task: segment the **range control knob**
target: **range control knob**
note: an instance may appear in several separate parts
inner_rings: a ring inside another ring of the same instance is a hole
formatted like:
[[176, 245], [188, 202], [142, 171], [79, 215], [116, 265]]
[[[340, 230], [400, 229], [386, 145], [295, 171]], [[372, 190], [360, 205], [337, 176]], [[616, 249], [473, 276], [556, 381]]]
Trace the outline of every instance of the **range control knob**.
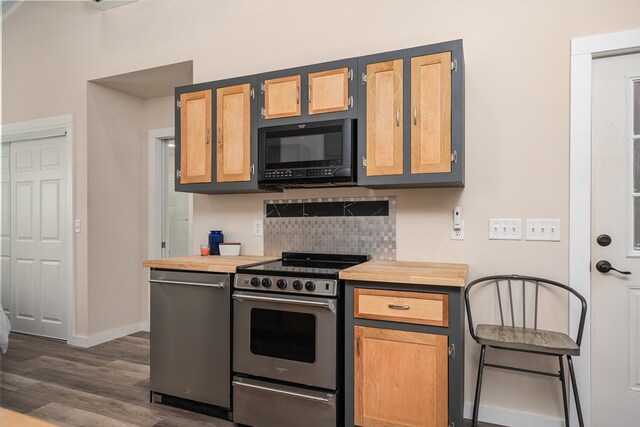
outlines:
[[277, 280], [276, 284], [279, 289], [285, 289], [287, 286], [287, 281], [283, 279], [278, 279], [280, 280]]
[[302, 281], [298, 280], [295, 280], [292, 285], [294, 289], [299, 291], [300, 290], [303, 288], [303, 284]]
[[316, 285], [315, 282], [311, 281], [307, 281], [305, 284], [305, 289], [310, 292], [312, 292], [316, 289]]
[[271, 287], [272, 283], [270, 278], [263, 278], [262, 281], [262, 286], [266, 288], [267, 288]]
[[259, 278], [256, 277], [252, 277], [250, 281], [251, 286], [256, 287], [258, 287], [260, 285], [260, 281]]

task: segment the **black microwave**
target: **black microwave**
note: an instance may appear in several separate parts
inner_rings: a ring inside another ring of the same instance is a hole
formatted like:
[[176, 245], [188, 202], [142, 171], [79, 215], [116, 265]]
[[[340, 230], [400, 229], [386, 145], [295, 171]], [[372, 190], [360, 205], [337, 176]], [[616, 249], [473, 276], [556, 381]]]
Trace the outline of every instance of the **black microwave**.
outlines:
[[258, 129], [258, 183], [262, 186], [271, 186], [283, 188], [296, 187], [317, 187], [339, 185], [345, 186], [356, 185], [355, 162], [356, 155], [355, 120], [351, 119], [325, 121], [269, 127]]

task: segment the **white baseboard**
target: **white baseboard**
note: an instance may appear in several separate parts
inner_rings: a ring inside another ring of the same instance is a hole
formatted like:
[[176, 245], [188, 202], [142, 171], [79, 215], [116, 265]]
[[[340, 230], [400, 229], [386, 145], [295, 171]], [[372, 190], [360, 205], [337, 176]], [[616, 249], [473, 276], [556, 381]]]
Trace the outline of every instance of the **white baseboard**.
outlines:
[[[480, 404], [479, 421], [505, 426], [516, 427], [564, 427], [564, 419], [550, 417], [538, 414], [514, 410], [505, 408], [489, 406]], [[471, 419], [473, 411], [473, 402], [466, 402], [464, 408], [464, 418]]]
[[[129, 335], [138, 331], [148, 330], [148, 322], [140, 322], [97, 334], [89, 337], [83, 336], [73, 336], [67, 340], [67, 344], [79, 347], [87, 348]], [[145, 329], [145, 323], [147, 328]]]
[[144, 321], [146, 322], [141, 322], [142, 328], [141, 330], [146, 332], [150, 332], [150, 322], [148, 321]]

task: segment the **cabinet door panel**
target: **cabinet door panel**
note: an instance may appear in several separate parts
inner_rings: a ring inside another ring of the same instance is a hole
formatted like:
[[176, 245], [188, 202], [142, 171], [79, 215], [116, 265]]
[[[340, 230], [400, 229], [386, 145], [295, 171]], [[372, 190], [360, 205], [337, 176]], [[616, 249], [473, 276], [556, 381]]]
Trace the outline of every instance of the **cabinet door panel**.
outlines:
[[403, 174], [403, 129], [402, 110], [403, 64], [402, 60], [367, 64], [366, 137], [367, 176]]
[[451, 172], [451, 52], [441, 53], [411, 58], [411, 65], [411, 115], [411, 174]]
[[181, 170], [180, 183], [206, 183], [211, 182], [211, 158], [212, 150], [210, 141], [211, 137], [211, 110], [212, 106], [211, 99], [212, 90], [205, 90], [180, 94], [181, 143]]
[[309, 114], [315, 114], [349, 110], [348, 96], [348, 68], [342, 68], [309, 74]]
[[251, 139], [250, 130], [250, 83], [230, 87], [218, 88], [216, 92], [217, 102], [217, 114], [216, 118], [217, 128], [217, 147], [216, 152], [217, 182], [229, 182], [250, 181], [250, 145]]
[[275, 79], [265, 80], [265, 118], [270, 119], [287, 117], [300, 116], [301, 112], [300, 94], [301, 76], [296, 75]]
[[448, 336], [395, 330], [355, 326], [354, 333], [355, 362], [354, 421], [357, 426], [399, 426], [446, 427], [448, 417]]

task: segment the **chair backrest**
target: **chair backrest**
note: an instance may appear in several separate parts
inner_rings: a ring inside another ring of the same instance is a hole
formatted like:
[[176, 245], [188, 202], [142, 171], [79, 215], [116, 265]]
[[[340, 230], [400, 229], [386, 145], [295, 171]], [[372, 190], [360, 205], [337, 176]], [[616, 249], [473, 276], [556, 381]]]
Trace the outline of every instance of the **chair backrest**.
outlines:
[[[542, 315], [547, 314], [563, 304], [565, 294], [578, 299], [581, 305], [581, 315], [578, 329], [574, 339], [577, 345], [580, 346], [586, 317], [587, 305], [585, 298], [575, 290], [566, 285], [547, 279], [537, 277], [516, 275], [497, 275], [478, 278], [467, 285], [465, 292], [465, 301], [468, 320], [471, 336], [476, 340], [474, 321], [472, 315], [472, 301], [471, 294], [473, 288], [474, 300], [479, 296], [478, 292], [482, 290], [484, 295], [482, 309], [482, 314], [491, 319], [487, 323], [516, 327], [553, 330], [547, 323], [543, 323]], [[476, 303], [476, 315], [479, 311]]]

